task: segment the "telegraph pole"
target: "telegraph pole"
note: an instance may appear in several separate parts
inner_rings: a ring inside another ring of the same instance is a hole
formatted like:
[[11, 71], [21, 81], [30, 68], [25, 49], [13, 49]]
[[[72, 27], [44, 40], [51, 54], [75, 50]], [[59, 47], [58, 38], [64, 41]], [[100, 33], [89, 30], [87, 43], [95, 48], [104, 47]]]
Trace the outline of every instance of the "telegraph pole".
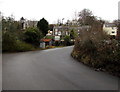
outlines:
[[117, 38], [120, 42], [120, 20], [118, 20], [118, 25], [117, 34]]
[[[62, 39], [63, 41], [63, 22], [64, 18], [62, 18]], [[63, 43], [64, 42], [62, 42], [62, 43]]]

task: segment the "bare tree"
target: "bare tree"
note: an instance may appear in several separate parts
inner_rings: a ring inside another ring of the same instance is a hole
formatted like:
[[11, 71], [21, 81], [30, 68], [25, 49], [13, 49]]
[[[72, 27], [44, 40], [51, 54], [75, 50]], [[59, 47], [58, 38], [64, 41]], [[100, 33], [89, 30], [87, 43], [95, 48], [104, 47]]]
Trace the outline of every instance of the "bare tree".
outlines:
[[[92, 16], [93, 14], [91, 13], [93, 12], [88, 9], [84, 9], [80, 12], [79, 13], [79, 21], [81, 25], [85, 25], [89, 22], [86, 22], [91, 18], [92, 20], [93, 17]], [[89, 18], [89, 19], [88, 20], [88, 18]]]
[[118, 23], [118, 20], [113, 20], [113, 22], [117, 27]]
[[91, 27], [91, 31], [101, 31], [103, 28], [104, 21], [102, 20], [100, 20], [102, 19], [98, 17], [93, 15], [92, 11], [91, 11], [88, 9], [84, 9], [80, 12], [79, 13], [79, 18], [78, 22], [82, 25], [89, 25]]

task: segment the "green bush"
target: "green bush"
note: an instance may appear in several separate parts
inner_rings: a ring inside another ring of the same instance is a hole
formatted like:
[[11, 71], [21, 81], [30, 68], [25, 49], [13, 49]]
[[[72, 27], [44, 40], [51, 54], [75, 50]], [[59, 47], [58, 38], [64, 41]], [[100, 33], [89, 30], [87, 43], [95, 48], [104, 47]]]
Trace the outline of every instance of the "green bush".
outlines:
[[81, 62], [82, 62], [87, 65], [91, 66], [95, 68], [98, 68], [103, 69], [107, 71], [116, 75], [120, 76], [119, 71], [120, 73], [120, 42], [116, 41], [118, 40], [113, 39], [109, 39], [109, 38], [110, 37], [105, 34], [101, 32], [96, 33], [96, 35], [93, 35], [90, 31], [88, 36], [84, 35], [88, 33], [83, 34], [85, 33], [83, 33], [79, 38], [76, 38], [75, 43], [74, 49], [73, 50], [71, 54], [72, 56]]
[[14, 50], [16, 46], [16, 37], [12, 34], [8, 32], [4, 32], [2, 36], [2, 50], [6, 52], [7, 51], [14, 51]]
[[35, 49], [32, 45], [21, 41], [17, 41], [17, 44], [16, 51], [22, 52], [27, 51], [34, 50]]
[[31, 45], [26, 43], [19, 40], [18, 39], [16, 36], [11, 33], [7, 32], [3, 33], [2, 37], [3, 35], [2, 44], [2, 51], [5, 52], [14, 52], [25, 51], [34, 50], [34, 47]]
[[66, 35], [64, 38], [64, 44], [65, 46], [69, 46], [70, 45], [70, 41], [71, 39], [69, 35]]
[[42, 34], [37, 28], [31, 27], [33, 28], [28, 28], [26, 29], [24, 35], [25, 33], [25, 42], [26, 42], [38, 47], [39, 45], [40, 39], [42, 38]]

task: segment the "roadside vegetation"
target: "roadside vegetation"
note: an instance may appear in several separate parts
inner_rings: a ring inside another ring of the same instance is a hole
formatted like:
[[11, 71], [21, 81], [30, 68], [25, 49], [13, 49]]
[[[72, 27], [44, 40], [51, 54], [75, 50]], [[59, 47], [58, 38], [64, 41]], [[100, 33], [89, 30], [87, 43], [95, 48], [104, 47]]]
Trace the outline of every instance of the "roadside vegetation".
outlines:
[[24, 42], [20, 40], [14, 35], [12, 33], [7, 32], [3, 33], [2, 37], [3, 36], [2, 42], [3, 40], [2, 45], [2, 51], [5, 52], [18, 52], [25, 51], [34, 50], [34, 47], [30, 44]]
[[[38, 29], [42, 27], [39, 27], [39, 24], [37, 29], [37, 27], [31, 27], [24, 29], [23, 27], [23, 23], [22, 25], [21, 20], [19, 21], [15, 21], [13, 17], [12, 16], [10, 17], [4, 17], [3, 15], [2, 20], [2, 52], [21, 52], [35, 50], [39, 49], [39, 45], [40, 39], [46, 34], [40, 29]], [[47, 25], [43, 23], [43, 25], [48, 26], [48, 22]], [[46, 22], [45, 18], [44, 21], [42, 18], [43, 22], [44, 22], [45, 19], [45, 22]], [[23, 17], [20, 19], [24, 19]]]
[[[54, 36], [50, 35], [52, 36], [46, 36], [46, 35], [48, 32], [48, 30], [53, 30], [54, 25], [49, 25], [49, 24], [45, 18], [40, 19], [37, 24], [35, 28], [34, 24], [31, 24], [34, 26], [29, 27], [25, 27], [26, 24], [24, 24], [24, 20], [25, 20], [22, 16], [20, 20], [21, 21], [16, 21], [13, 16], [7, 17], [2, 16], [2, 52], [21, 52], [35, 50], [40, 50], [40, 39], [44, 38], [47, 39], [53, 39], [54, 41]], [[67, 46], [71, 45], [71, 41], [70, 40], [75, 38], [76, 33], [75, 35], [74, 29], [73, 31], [72, 29], [71, 32], [70, 36], [68, 35], [67, 35], [64, 37], [63, 38], [64, 42], [63, 43], [57, 42], [54, 43], [54, 46], [49, 46], [49, 45], [45, 47], [45, 49], [54, 48], [62, 46]], [[35, 21], [31, 22], [34, 23], [34, 22]]]
[[[87, 10], [82, 10], [84, 11], [81, 11], [79, 15], [80, 15], [80, 22], [84, 24], [82, 25], [86, 25], [86, 23], [88, 23], [87, 25], [91, 26], [92, 27], [88, 30], [85, 30], [81, 31], [80, 35], [75, 40], [75, 45], [73, 50], [71, 54], [73, 58], [74, 58], [88, 66], [95, 68], [95, 70], [100, 71], [104, 71], [120, 77], [120, 41], [115, 39], [113, 39], [105, 33], [103, 31], [101, 27], [103, 26], [101, 24], [104, 22], [100, 20], [99, 20], [95, 17], [92, 15], [91, 11]], [[86, 15], [88, 17], [84, 17], [83, 19], [82, 15]], [[89, 21], [86, 20], [90, 17]], [[91, 20], [90, 22], [90, 18]]]

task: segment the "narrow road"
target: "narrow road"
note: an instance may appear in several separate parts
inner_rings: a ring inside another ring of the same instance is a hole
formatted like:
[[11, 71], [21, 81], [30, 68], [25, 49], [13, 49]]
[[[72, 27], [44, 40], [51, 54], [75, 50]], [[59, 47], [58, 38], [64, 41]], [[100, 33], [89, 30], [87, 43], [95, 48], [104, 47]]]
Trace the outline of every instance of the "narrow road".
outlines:
[[72, 46], [68, 47], [60, 48], [46, 50], [40, 51], [34, 51], [18, 53], [7, 54], [3, 54], [3, 90], [117, 90], [118, 88], [118, 78], [110, 75], [106, 73], [102, 72], [98, 72], [78, 62], [71, 57], [70, 54], [73, 48]]

